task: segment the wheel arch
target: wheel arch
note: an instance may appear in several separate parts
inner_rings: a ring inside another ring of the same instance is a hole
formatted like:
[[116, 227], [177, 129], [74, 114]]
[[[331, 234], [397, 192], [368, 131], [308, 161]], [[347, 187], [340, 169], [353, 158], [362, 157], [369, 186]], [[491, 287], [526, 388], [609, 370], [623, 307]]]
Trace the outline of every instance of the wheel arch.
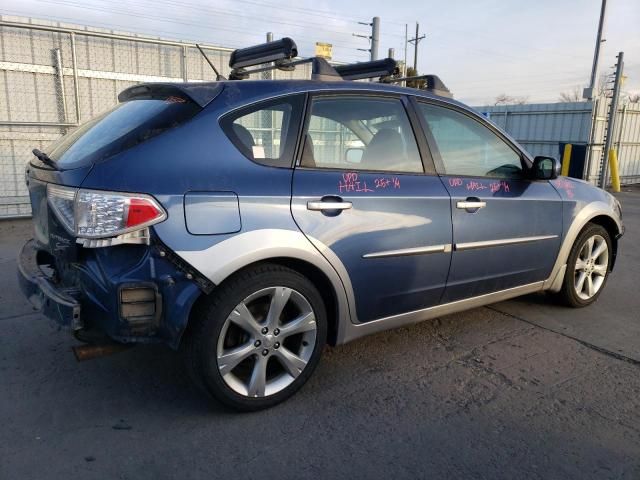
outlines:
[[621, 222], [615, 216], [610, 206], [604, 202], [598, 201], [587, 204], [573, 219], [565, 235], [555, 263], [550, 276], [544, 283], [543, 289], [556, 292], [560, 291], [566, 268], [567, 261], [572, 248], [577, 238], [584, 228], [590, 223], [595, 223], [604, 227], [611, 236], [614, 252], [614, 260], [617, 253], [617, 238], [623, 231]]
[[[304, 275], [316, 286], [324, 301], [327, 309], [328, 325], [328, 343], [335, 345], [339, 338], [339, 331], [343, 323], [351, 321], [349, 296], [347, 292], [348, 278], [344, 279], [333, 266], [301, 232], [275, 229], [267, 229], [248, 232], [222, 242], [206, 250], [177, 252], [181, 257], [200, 271], [216, 285], [213, 291], [237, 273], [264, 263], [272, 263], [285, 266]], [[207, 295], [203, 293], [193, 304], [189, 316], [196, 312]], [[190, 320], [183, 331], [188, 331]]]
[[273, 264], [285, 267], [297, 272], [309, 279], [318, 290], [323, 300], [326, 309], [328, 325], [327, 326], [327, 343], [335, 347], [337, 338], [340, 314], [338, 295], [331, 281], [321, 269], [309, 262], [298, 258], [282, 256], [262, 259], [246, 265], [230, 274], [209, 293], [202, 293], [193, 304], [189, 315], [189, 319], [183, 333], [188, 330], [192, 315], [196, 314], [203, 302], [219, 288], [231, 279], [230, 278], [247, 270], [255, 268], [261, 265], [269, 264]]
[[593, 223], [602, 226], [609, 234], [611, 239], [612, 245], [612, 255], [611, 270], [613, 270], [617, 256], [618, 248], [618, 240], [620, 232], [618, 225], [614, 219], [610, 216], [606, 215], [597, 215], [589, 220], [589, 222], [582, 228], [584, 229], [588, 223]]

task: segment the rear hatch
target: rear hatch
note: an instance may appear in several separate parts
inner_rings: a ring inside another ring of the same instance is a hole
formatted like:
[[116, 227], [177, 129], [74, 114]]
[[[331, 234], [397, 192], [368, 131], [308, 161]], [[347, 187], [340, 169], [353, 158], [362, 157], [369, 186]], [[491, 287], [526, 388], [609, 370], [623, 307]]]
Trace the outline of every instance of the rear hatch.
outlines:
[[[100, 162], [105, 162], [121, 153], [184, 123], [193, 117], [223, 89], [220, 84], [209, 85], [205, 84], [191, 85], [151, 84], [132, 87], [119, 94], [120, 103], [110, 110], [94, 118], [63, 137], [44, 151], [44, 160], [41, 152], [34, 156], [27, 168], [27, 183], [30, 196], [36, 239], [39, 249], [47, 251], [56, 257], [56, 263], [65, 263], [76, 260], [75, 232], [53, 212], [47, 194], [47, 190], [56, 191], [55, 185], [67, 187], [80, 187], [94, 165]], [[65, 200], [63, 192], [59, 203], [73, 209], [73, 190]], [[67, 217], [73, 219], [73, 211], [69, 211]]]

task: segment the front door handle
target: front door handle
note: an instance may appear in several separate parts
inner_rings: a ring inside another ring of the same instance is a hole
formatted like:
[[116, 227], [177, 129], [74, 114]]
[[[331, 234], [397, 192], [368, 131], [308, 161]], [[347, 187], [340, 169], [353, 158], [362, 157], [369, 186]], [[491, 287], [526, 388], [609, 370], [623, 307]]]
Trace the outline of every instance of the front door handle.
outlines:
[[352, 202], [347, 201], [343, 201], [340, 197], [334, 196], [328, 196], [324, 197], [318, 201], [311, 201], [307, 202], [307, 209], [313, 211], [340, 211], [350, 209], [352, 208]]
[[486, 202], [481, 200], [476, 197], [468, 197], [466, 200], [457, 202], [456, 205], [457, 208], [466, 210], [467, 212], [474, 213], [480, 209], [486, 207]]

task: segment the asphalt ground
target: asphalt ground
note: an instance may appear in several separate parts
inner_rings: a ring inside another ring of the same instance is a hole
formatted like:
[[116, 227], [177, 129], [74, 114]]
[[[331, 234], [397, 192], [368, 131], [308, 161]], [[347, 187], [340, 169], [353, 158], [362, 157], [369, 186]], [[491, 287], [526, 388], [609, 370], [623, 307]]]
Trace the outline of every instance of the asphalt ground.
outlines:
[[189, 384], [176, 353], [161, 347], [139, 347], [108, 357], [77, 364], [70, 349], [78, 343], [65, 332], [57, 331], [22, 298], [15, 279], [16, 254], [31, 232], [30, 221], [0, 221], [0, 479], [39, 479], [292, 478], [369, 478], [538, 478], [543, 479], [640, 478], [640, 253], [640, 188], [620, 193], [627, 228], [615, 271], [596, 305], [575, 311], [553, 303], [546, 294], [533, 295], [365, 338], [343, 346], [327, 349], [318, 368], [307, 385], [289, 401], [270, 410], [251, 414], [235, 414], [207, 401]]

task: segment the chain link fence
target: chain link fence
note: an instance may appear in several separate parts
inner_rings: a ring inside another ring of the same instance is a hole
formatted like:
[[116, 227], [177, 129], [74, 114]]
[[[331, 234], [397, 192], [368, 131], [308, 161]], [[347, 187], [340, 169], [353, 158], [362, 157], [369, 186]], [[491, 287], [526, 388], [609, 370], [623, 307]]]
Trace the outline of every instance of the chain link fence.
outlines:
[[[32, 156], [32, 149], [37, 148], [46, 151], [48, 145], [81, 123], [113, 107], [117, 102], [117, 94], [129, 86], [142, 82], [210, 81], [215, 77], [213, 71], [194, 44], [140, 36], [101, 29], [92, 29], [50, 22], [0, 15], [0, 117], [0, 217], [30, 216], [30, 206], [24, 175], [25, 164]], [[221, 74], [227, 77], [229, 73], [229, 57], [233, 49], [209, 45], [200, 45]], [[258, 78], [310, 78], [310, 65], [300, 65], [294, 72], [275, 71], [254, 75]]]

